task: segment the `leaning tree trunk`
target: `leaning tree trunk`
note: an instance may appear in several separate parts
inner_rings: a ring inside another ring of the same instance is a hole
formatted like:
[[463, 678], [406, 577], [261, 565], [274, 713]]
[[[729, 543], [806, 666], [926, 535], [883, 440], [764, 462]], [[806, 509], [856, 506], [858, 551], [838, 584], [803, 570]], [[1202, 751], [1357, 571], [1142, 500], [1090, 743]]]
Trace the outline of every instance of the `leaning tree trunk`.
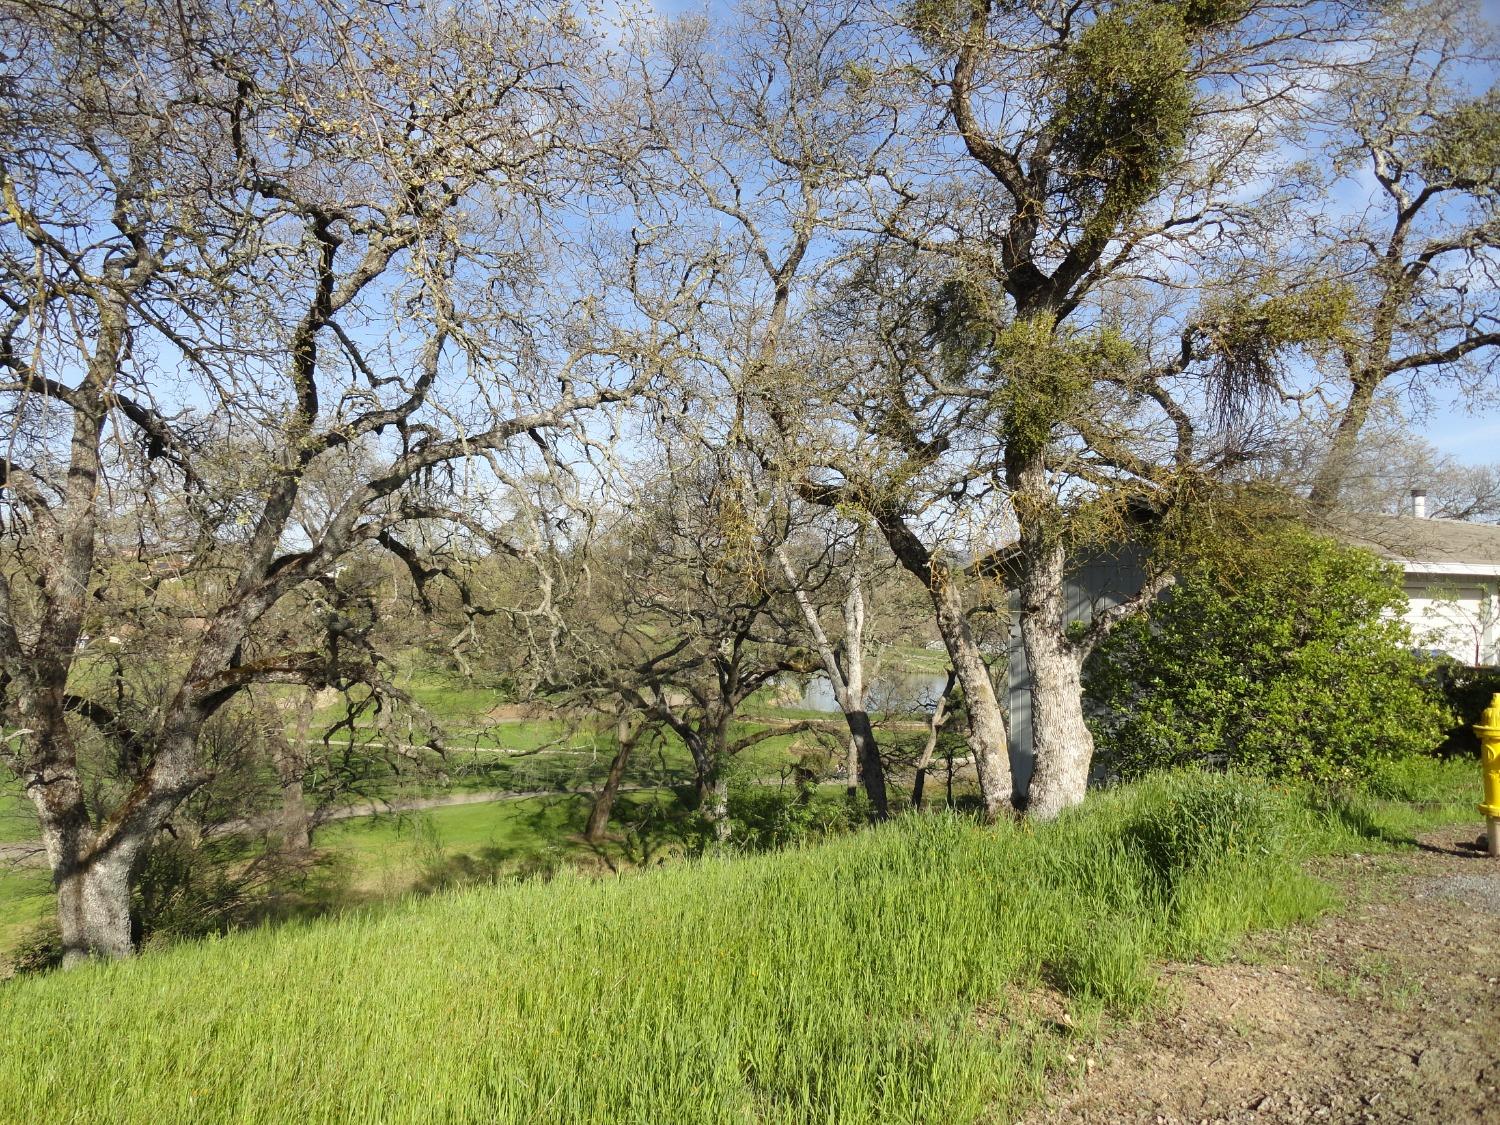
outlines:
[[632, 723], [628, 715], [617, 718], [616, 731], [617, 750], [612, 760], [604, 784], [593, 802], [583, 838], [591, 843], [598, 843], [603, 839], [640, 727]]
[[968, 725], [967, 740], [978, 777], [986, 820], [995, 821], [1014, 798], [1005, 720], [985, 661], [971, 629], [948, 564], [934, 557], [899, 517], [887, 512], [880, 514], [880, 524], [892, 552], [908, 571], [925, 583], [934, 608], [936, 622], [955, 675], [964, 692]]
[[1021, 635], [1030, 673], [1032, 736], [1035, 764], [1027, 810], [1034, 819], [1049, 819], [1084, 800], [1095, 742], [1082, 714], [1081, 650], [1066, 636], [1064, 614], [1065, 551], [1061, 541], [1041, 542], [1023, 537], [1019, 591]]
[[994, 821], [1013, 800], [1013, 787], [1005, 722], [987, 665], [970, 629], [959, 594], [944, 563], [934, 563], [929, 589], [935, 608], [938, 627], [948, 652], [955, 676], [964, 693], [968, 723], [967, 740], [978, 775], [985, 819]]
[[1314, 480], [1309, 496], [1309, 502], [1317, 511], [1326, 512], [1336, 507], [1358, 450], [1359, 438], [1373, 406], [1378, 379], [1362, 372], [1354, 378], [1350, 398], [1343, 411], [1328, 450]]
[[950, 669], [944, 690], [936, 701], [933, 713], [929, 719], [927, 736], [923, 750], [916, 764], [911, 801], [912, 808], [920, 810], [924, 806], [926, 777], [937, 745], [939, 734], [948, 717], [947, 705], [949, 696], [956, 682], [954, 674]]
[[876, 819], [884, 820], [889, 814], [884, 771], [877, 740], [865, 704], [866, 694], [863, 659], [864, 601], [857, 570], [851, 573], [850, 589], [844, 605], [844, 664], [840, 665], [834, 646], [823, 628], [816, 609], [807, 595], [783, 547], [778, 546], [776, 552], [818, 653], [850, 733], [847, 762], [848, 794], [853, 797], [862, 781]]

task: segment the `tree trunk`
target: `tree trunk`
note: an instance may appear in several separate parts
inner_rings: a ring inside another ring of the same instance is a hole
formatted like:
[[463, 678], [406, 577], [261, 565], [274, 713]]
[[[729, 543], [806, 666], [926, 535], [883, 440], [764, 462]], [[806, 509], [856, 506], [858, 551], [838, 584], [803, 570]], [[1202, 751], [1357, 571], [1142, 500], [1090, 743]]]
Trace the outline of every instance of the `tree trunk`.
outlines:
[[56, 877], [57, 906], [63, 949], [63, 967], [72, 968], [90, 959], [117, 959], [131, 956], [134, 952], [131, 930], [130, 905], [130, 873], [138, 846], [127, 850], [118, 846], [110, 854], [70, 866]]
[[93, 958], [120, 958], [133, 954], [130, 918], [130, 872], [140, 844], [117, 839], [113, 848], [101, 850], [98, 835], [91, 823], [75, 767], [75, 750], [59, 705], [38, 716], [39, 759], [59, 763], [47, 784], [33, 783], [26, 788], [33, 803], [56, 894], [57, 918], [63, 946], [63, 966], [68, 969]]
[[967, 739], [979, 781], [985, 819], [993, 822], [1014, 798], [1005, 719], [982, 654], [975, 641], [948, 564], [934, 557], [898, 516], [886, 511], [879, 514], [881, 528], [895, 556], [908, 571], [925, 583], [934, 607], [936, 621], [956, 677], [964, 692], [968, 722]]
[[1369, 342], [1361, 354], [1346, 353], [1345, 360], [1351, 383], [1351, 393], [1340, 418], [1332, 442], [1310, 490], [1309, 502], [1318, 512], [1326, 512], [1337, 506], [1358, 446], [1358, 440], [1372, 408], [1377, 391], [1390, 372], [1391, 353], [1399, 310], [1411, 295], [1413, 282], [1401, 264], [1410, 218], [1410, 213], [1398, 222], [1377, 273], [1383, 287], [1369, 323]]
[[[292, 736], [288, 738], [280, 726], [272, 733], [277, 747], [275, 764], [282, 793], [280, 824], [281, 847], [288, 855], [302, 855], [310, 850], [312, 832], [310, 811], [307, 806], [304, 782], [307, 765], [307, 745], [315, 699], [314, 691], [308, 690], [301, 694], [296, 704], [296, 717]], [[280, 721], [279, 711], [273, 710], [276, 720]]]
[[929, 721], [927, 738], [922, 752], [916, 764], [911, 801], [912, 808], [920, 810], [923, 806], [926, 775], [936, 748], [939, 733], [947, 718], [947, 709], [948, 699], [956, 681], [954, 673], [950, 669], [943, 693], [939, 697], [935, 704], [933, 713]]
[[621, 716], [617, 721], [616, 730], [617, 748], [603, 786], [595, 797], [586, 826], [584, 837], [589, 843], [598, 843], [603, 839], [614, 804], [640, 728], [632, 723], [629, 716]]
[[698, 811], [713, 827], [715, 838], [721, 842], [728, 842], [732, 833], [728, 815], [728, 784], [723, 772], [727, 756], [727, 719], [714, 725], [708, 740], [684, 724], [674, 727], [684, 739], [694, 760], [695, 772], [694, 785]]
[[861, 709], [846, 713], [846, 722], [851, 732], [850, 746], [857, 761], [851, 761], [851, 767], [856, 765], [876, 818], [884, 820], [888, 815], [888, 798], [878, 745], [868, 713]]
[[978, 776], [985, 819], [993, 822], [1013, 800], [1013, 782], [1010, 768], [1008, 742], [1004, 719], [987, 665], [970, 629], [959, 595], [944, 564], [935, 564], [929, 589], [936, 612], [937, 624], [948, 651], [955, 675], [964, 692], [968, 722], [967, 740]]
[[729, 816], [729, 797], [727, 780], [721, 773], [711, 781], [709, 818], [713, 825], [716, 840], [723, 845], [731, 841], [732, 827]]
[[875, 818], [884, 820], [889, 814], [884, 769], [877, 740], [865, 706], [863, 658], [864, 602], [857, 569], [851, 573], [850, 589], [844, 605], [844, 665], [840, 665], [834, 648], [783, 547], [778, 546], [776, 552], [812, 638], [850, 733], [847, 762], [848, 794], [853, 797], [862, 778]]
[[1084, 800], [1094, 747], [1093, 737], [1083, 718], [1080, 649], [1066, 637], [1064, 615], [1065, 550], [1061, 541], [1040, 543], [1028, 551], [1023, 537], [1020, 590], [1020, 630], [1030, 673], [1032, 714], [1032, 737], [1036, 764], [1027, 807], [1028, 815], [1045, 821]]
[[1361, 376], [1355, 378], [1350, 398], [1345, 407], [1326, 456], [1318, 471], [1309, 495], [1309, 502], [1317, 511], [1326, 512], [1337, 506], [1350, 467], [1358, 447], [1359, 436], [1368, 418], [1379, 380]]

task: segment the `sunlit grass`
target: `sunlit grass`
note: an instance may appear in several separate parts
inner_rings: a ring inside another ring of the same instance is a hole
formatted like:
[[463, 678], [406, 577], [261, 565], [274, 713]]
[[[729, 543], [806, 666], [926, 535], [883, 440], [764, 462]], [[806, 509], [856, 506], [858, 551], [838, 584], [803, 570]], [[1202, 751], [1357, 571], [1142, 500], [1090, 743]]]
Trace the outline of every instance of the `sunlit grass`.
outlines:
[[186, 945], [133, 962], [24, 981], [0, 989], [0, 1119], [68, 1121], [639, 1121], [974, 1121], [1025, 1102], [1063, 1052], [1012, 999], [1033, 986], [1059, 989], [1080, 1014], [1137, 1010], [1153, 998], [1153, 960], [1214, 950], [1243, 929], [1309, 918], [1331, 902], [1329, 890], [1297, 869], [1297, 804], [1269, 796], [1288, 846], [1252, 859], [1207, 855], [1185, 867], [1165, 869], [1140, 842], [1143, 817], [1180, 799], [1184, 781], [1158, 781], [1092, 797], [1087, 807], [1050, 826], [981, 828], [945, 815], [914, 817], [808, 849], [689, 863], [614, 880], [574, 877], [443, 894], [361, 916]]
[[19, 784], [12, 778], [6, 778], [5, 783], [6, 787], [0, 790], [0, 843], [30, 840], [36, 839], [39, 834], [34, 806], [19, 791]]

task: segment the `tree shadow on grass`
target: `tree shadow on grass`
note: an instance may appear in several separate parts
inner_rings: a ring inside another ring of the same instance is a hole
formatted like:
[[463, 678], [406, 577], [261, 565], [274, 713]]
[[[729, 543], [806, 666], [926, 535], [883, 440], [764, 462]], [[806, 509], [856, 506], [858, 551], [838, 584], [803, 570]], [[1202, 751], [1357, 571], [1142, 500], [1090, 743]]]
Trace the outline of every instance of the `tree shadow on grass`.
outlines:
[[1411, 834], [1394, 830], [1379, 822], [1368, 809], [1344, 796], [1329, 796], [1321, 804], [1321, 810], [1336, 823], [1358, 837], [1392, 846], [1421, 846], [1418, 840]]

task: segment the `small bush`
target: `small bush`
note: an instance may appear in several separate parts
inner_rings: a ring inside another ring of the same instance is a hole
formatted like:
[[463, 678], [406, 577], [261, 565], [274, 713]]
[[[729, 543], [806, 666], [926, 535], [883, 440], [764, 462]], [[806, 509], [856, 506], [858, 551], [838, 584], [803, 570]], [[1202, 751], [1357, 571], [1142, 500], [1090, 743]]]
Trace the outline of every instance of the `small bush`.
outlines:
[[1399, 569], [1371, 555], [1291, 526], [1278, 526], [1247, 543], [1221, 544], [1182, 566], [1172, 595], [1146, 617], [1127, 623], [1095, 652], [1087, 669], [1087, 692], [1098, 710], [1093, 723], [1102, 762], [1127, 778], [1160, 769], [1199, 764], [1225, 765], [1265, 777], [1343, 786], [1358, 785], [1380, 762], [1433, 751], [1451, 720], [1427, 660], [1412, 653], [1412, 637], [1401, 618], [1406, 606]]
[[789, 846], [851, 831], [868, 822], [868, 804], [862, 792], [851, 798], [828, 799], [807, 786], [777, 786], [746, 784], [731, 791], [730, 810], [733, 826], [732, 837], [737, 848], [759, 851]]
[[6, 975], [18, 976], [46, 972], [61, 966], [63, 958], [63, 948], [60, 930], [55, 919], [48, 919], [33, 926], [11, 949], [6, 964]]

